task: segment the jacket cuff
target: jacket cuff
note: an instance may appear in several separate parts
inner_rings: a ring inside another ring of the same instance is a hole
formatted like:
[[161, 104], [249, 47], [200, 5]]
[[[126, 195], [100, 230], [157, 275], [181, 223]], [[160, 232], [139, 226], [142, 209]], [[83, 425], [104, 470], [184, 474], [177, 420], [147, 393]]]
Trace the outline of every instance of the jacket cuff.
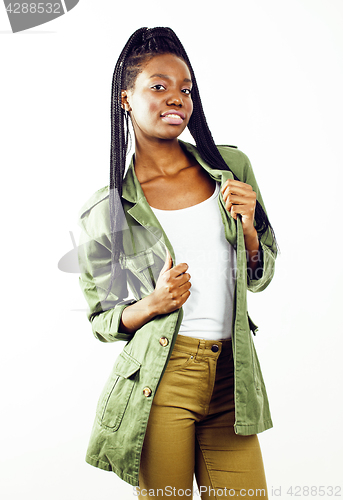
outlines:
[[260, 247], [262, 251], [263, 266], [257, 269], [254, 273], [254, 278], [258, 279], [253, 279], [247, 274], [247, 289], [253, 292], [258, 292], [264, 290], [269, 284], [274, 274], [276, 256], [270, 248], [262, 241], [260, 241]]
[[126, 301], [122, 301], [113, 308], [95, 315], [91, 320], [93, 333], [98, 340], [105, 342], [112, 342], [120, 340], [128, 342], [134, 335], [118, 331], [119, 330], [122, 314], [125, 308], [137, 301], [133, 300], [128, 300]]

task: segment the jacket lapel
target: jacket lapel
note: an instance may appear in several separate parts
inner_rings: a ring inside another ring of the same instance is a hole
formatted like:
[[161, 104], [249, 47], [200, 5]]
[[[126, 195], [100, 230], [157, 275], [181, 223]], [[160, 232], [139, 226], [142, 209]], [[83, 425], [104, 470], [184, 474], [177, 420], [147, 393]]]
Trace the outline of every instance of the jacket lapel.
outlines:
[[[180, 141], [181, 145], [190, 153], [193, 155], [198, 162], [208, 173], [216, 182], [219, 182], [221, 187], [223, 186], [227, 179], [234, 179], [233, 173], [228, 170], [221, 170], [212, 168], [202, 159], [195, 146], [191, 145], [191, 144]], [[225, 230], [225, 235], [230, 244], [235, 247], [237, 243], [237, 223], [226, 209], [222, 194], [220, 191], [219, 196], [219, 205]]]
[[[175, 262], [175, 256], [174, 251], [168, 238], [146, 199], [143, 191], [134, 171], [134, 157], [133, 155], [123, 184], [123, 192], [122, 197], [134, 205], [127, 210], [128, 214], [142, 227], [149, 232], [153, 239], [156, 243], [153, 248], [154, 252], [162, 259], [163, 263], [166, 258], [166, 249], [168, 248], [174, 262]], [[131, 226], [130, 229], [133, 233], [133, 239], [137, 236], [137, 226]]]
[[[175, 255], [171, 244], [168, 238], [146, 199], [143, 191], [134, 171], [134, 155], [133, 155], [124, 180], [122, 197], [134, 205], [127, 211], [139, 224], [151, 233], [159, 244], [155, 245], [154, 252], [164, 261], [166, 257], [166, 249], [167, 247], [175, 263]], [[225, 183], [227, 179], [234, 178], [231, 171], [220, 170], [211, 168], [200, 156], [195, 146], [185, 142], [179, 141], [182, 147], [188, 151], [208, 173], [215, 181], [220, 183], [221, 187]], [[234, 247], [237, 242], [237, 223], [227, 211], [223, 199], [221, 191], [219, 197], [219, 204], [225, 229], [226, 238]], [[134, 226], [131, 230], [134, 231]]]

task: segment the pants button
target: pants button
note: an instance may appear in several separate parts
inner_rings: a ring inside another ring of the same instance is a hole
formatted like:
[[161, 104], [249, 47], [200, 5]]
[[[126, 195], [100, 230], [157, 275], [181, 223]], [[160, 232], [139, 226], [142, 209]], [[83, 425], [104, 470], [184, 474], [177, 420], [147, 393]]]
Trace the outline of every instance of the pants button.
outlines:
[[214, 344], [215, 345], [212, 345], [211, 349], [214, 353], [219, 351], [219, 346]]

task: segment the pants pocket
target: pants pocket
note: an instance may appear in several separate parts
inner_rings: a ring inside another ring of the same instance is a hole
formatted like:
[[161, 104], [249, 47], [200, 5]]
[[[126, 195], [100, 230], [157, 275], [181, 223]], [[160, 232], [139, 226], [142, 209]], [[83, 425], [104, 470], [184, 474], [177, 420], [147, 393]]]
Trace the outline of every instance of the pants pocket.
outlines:
[[179, 348], [175, 346], [173, 350], [165, 371], [167, 373], [173, 372], [175, 371], [184, 369], [189, 366], [193, 362], [195, 358], [195, 353], [179, 350]]

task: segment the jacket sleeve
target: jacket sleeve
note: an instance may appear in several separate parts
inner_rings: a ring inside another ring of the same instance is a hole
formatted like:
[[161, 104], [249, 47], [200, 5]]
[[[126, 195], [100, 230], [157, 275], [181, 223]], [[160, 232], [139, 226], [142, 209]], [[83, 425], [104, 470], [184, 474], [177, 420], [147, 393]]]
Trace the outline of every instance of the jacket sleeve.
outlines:
[[[263, 264], [259, 274], [259, 279], [251, 279], [248, 274], [247, 279], [247, 289], [253, 292], [259, 292], [265, 289], [269, 284], [273, 278], [275, 267], [275, 261], [277, 254], [277, 249], [270, 230], [269, 228], [261, 237], [259, 234], [260, 248], [262, 252], [262, 258]], [[257, 199], [266, 213], [266, 211], [260, 191], [252, 168], [248, 157], [242, 153], [244, 160], [244, 177], [243, 182], [251, 185], [257, 196]]]
[[87, 233], [84, 226], [80, 223], [82, 229], [78, 251], [80, 274], [79, 282], [89, 307], [88, 318], [92, 325], [92, 330], [96, 338], [104, 342], [111, 342], [119, 340], [129, 341], [133, 336], [119, 331], [121, 316], [124, 308], [136, 301], [127, 299], [128, 295], [128, 291], [126, 277], [126, 270], [121, 269], [118, 263], [118, 274], [115, 279], [108, 297], [106, 298], [107, 291], [110, 283], [111, 269], [111, 259], [110, 242], [106, 234], [94, 237]]

